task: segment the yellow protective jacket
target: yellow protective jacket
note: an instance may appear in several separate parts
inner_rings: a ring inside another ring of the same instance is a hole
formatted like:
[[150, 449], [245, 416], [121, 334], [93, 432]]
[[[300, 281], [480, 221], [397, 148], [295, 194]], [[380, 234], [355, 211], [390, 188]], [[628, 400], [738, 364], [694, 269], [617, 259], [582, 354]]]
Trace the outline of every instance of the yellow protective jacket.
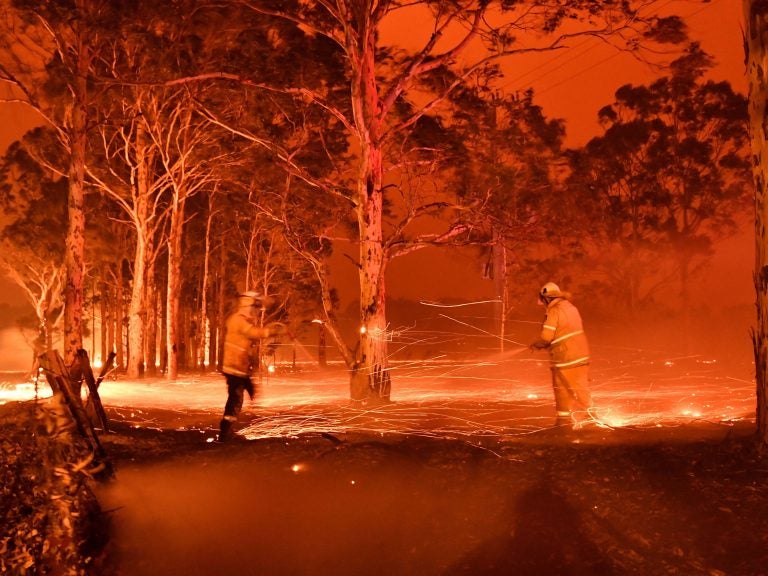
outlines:
[[270, 328], [258, 326], [248, 307], [241, 307], [227, 318], [225, 325], [224, 348], [222, 366], [222, 373], [238, 376], [249, 376], [251, 371], [251, 348], [253, 340], [269, 337], [272, 333]]
[[541, 330], [540, 339], [548, 345], [552, 365], [556, 368], [566, 368], [584, 365], [589, 363], [590, 355], [588, 341], [583, 329], [582, 319], [578, 310], [573, 304], [564, 297], [556, 297], [547, 306], [546, 316]]

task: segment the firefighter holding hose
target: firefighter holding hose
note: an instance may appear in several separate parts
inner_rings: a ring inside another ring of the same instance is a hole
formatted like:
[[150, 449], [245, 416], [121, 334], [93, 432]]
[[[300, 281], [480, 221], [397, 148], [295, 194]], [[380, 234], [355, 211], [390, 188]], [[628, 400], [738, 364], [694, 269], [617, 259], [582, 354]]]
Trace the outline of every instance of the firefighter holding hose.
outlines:
[[549, 351], [558, 425], [578, 424], [592, 419], [590, 412], [593, 405], [588, 385], [590, 354], [588, 340], [583, 328], [581, 315], [576, 307], [570, 300], [570, 294], [562, 291], [556, 283], [548, 282], [539, 290], [538, 303], [546, 307], [546, 315], [538, 339], [529, 346], [533, 350], [545, 349]]

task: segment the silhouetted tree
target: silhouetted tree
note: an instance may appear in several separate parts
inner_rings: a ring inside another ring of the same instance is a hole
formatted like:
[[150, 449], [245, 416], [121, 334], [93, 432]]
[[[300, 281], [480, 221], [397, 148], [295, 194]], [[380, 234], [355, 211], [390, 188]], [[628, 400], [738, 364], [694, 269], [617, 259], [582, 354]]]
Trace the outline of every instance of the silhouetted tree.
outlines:
[[[7, 276], [21, 288], [27, 300], [34, 308], [38, 324], [37, 353], [53, 347], [54, 332], [61, 333], [60, 319], [63, 311], [64, 263], [65, 250], [61, 240], [66, 230], [67, 182], [57, 171], [66, 165], [66, 158], [60, 154], [52, 130], [38, 128], [26, 135], [22, 140], [11, 145], [6, 153], [0, 166], [0, 210], [4, 216], [0, 229], [0, 260]], [[48, 166], [41, 165], [39, 158], [47, 158]]]
[[764, 0], [743, 0], [745, 24], [745, 46], [749, 86], [749, 111], [753, 173], [755, 184], [755, 224], [756, 248], [755, 279], [757, 319], [753, 334], [754, 353], [756, 372], [756, 397], [757, 435], [763, 446], [768, 445], [768, 229], [768, 139], [765, 128], [768, 123], [768, 3]]
[[662, 289], [669, 295], [669, 285], [676, 277], [680, 288], [679, 297], [684, 313], [688, 310], [690, 274], [697, 267], [707, 262], [713, 241], [735, 232], [740, 214], [748, 204], [750, 192], [747, 152], [746, 98], [734, 92], [727, 82], [703, 81], [703, 75], [713, 65], [710, 57], [694, 43], [684, 55], [671, 64], [670, 74], [646, 86], [625, 85], [617, 90], [615, 103], [600, 110], [599, 117], [606, 132], [572, 154], [573, 173], [569, 182], [571, 191], [577, 194], [581, 205], [591, 216], [591, 228], [586, 240], [595, 243], [598, 259], [606, 278], [603, 282], [606, 295], [624, 309], [634, 310]]

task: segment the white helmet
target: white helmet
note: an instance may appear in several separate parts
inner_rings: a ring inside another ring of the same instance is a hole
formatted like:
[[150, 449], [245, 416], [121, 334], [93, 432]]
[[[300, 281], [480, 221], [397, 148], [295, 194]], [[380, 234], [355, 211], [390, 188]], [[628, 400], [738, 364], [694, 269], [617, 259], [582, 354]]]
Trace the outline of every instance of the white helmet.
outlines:
[[558, 285], [552, 282], [548, 282], [543, 285], [539, 292], [539, 298], [543, 300], [545, 298], [549, 299], [564, 296]]
[[264, 299], [262, 295], [258, 292], [252, 291], [246, 291], [248, 292], [241, 293], [238, 298], [238, 307], [245, 307], [260, 306]]

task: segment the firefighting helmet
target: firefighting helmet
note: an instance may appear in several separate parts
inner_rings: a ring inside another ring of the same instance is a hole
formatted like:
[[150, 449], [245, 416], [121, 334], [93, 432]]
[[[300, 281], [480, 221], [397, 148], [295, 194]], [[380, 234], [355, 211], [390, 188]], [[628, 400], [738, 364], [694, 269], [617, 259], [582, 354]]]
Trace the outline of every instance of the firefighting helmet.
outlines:
[[558, 285], [552, 282], [548, 282], [543, 285], [539, 292], [539, 299], [545, 302], [558, 297], [562, 297], [563, 294]]
[[264, 300], [263, 295], [258, 292], [252, 291], [246, 291], [248, 292], [241, 293], [238, 298], [238, 306], [242, 308], [245, 307], [261, 306]]

